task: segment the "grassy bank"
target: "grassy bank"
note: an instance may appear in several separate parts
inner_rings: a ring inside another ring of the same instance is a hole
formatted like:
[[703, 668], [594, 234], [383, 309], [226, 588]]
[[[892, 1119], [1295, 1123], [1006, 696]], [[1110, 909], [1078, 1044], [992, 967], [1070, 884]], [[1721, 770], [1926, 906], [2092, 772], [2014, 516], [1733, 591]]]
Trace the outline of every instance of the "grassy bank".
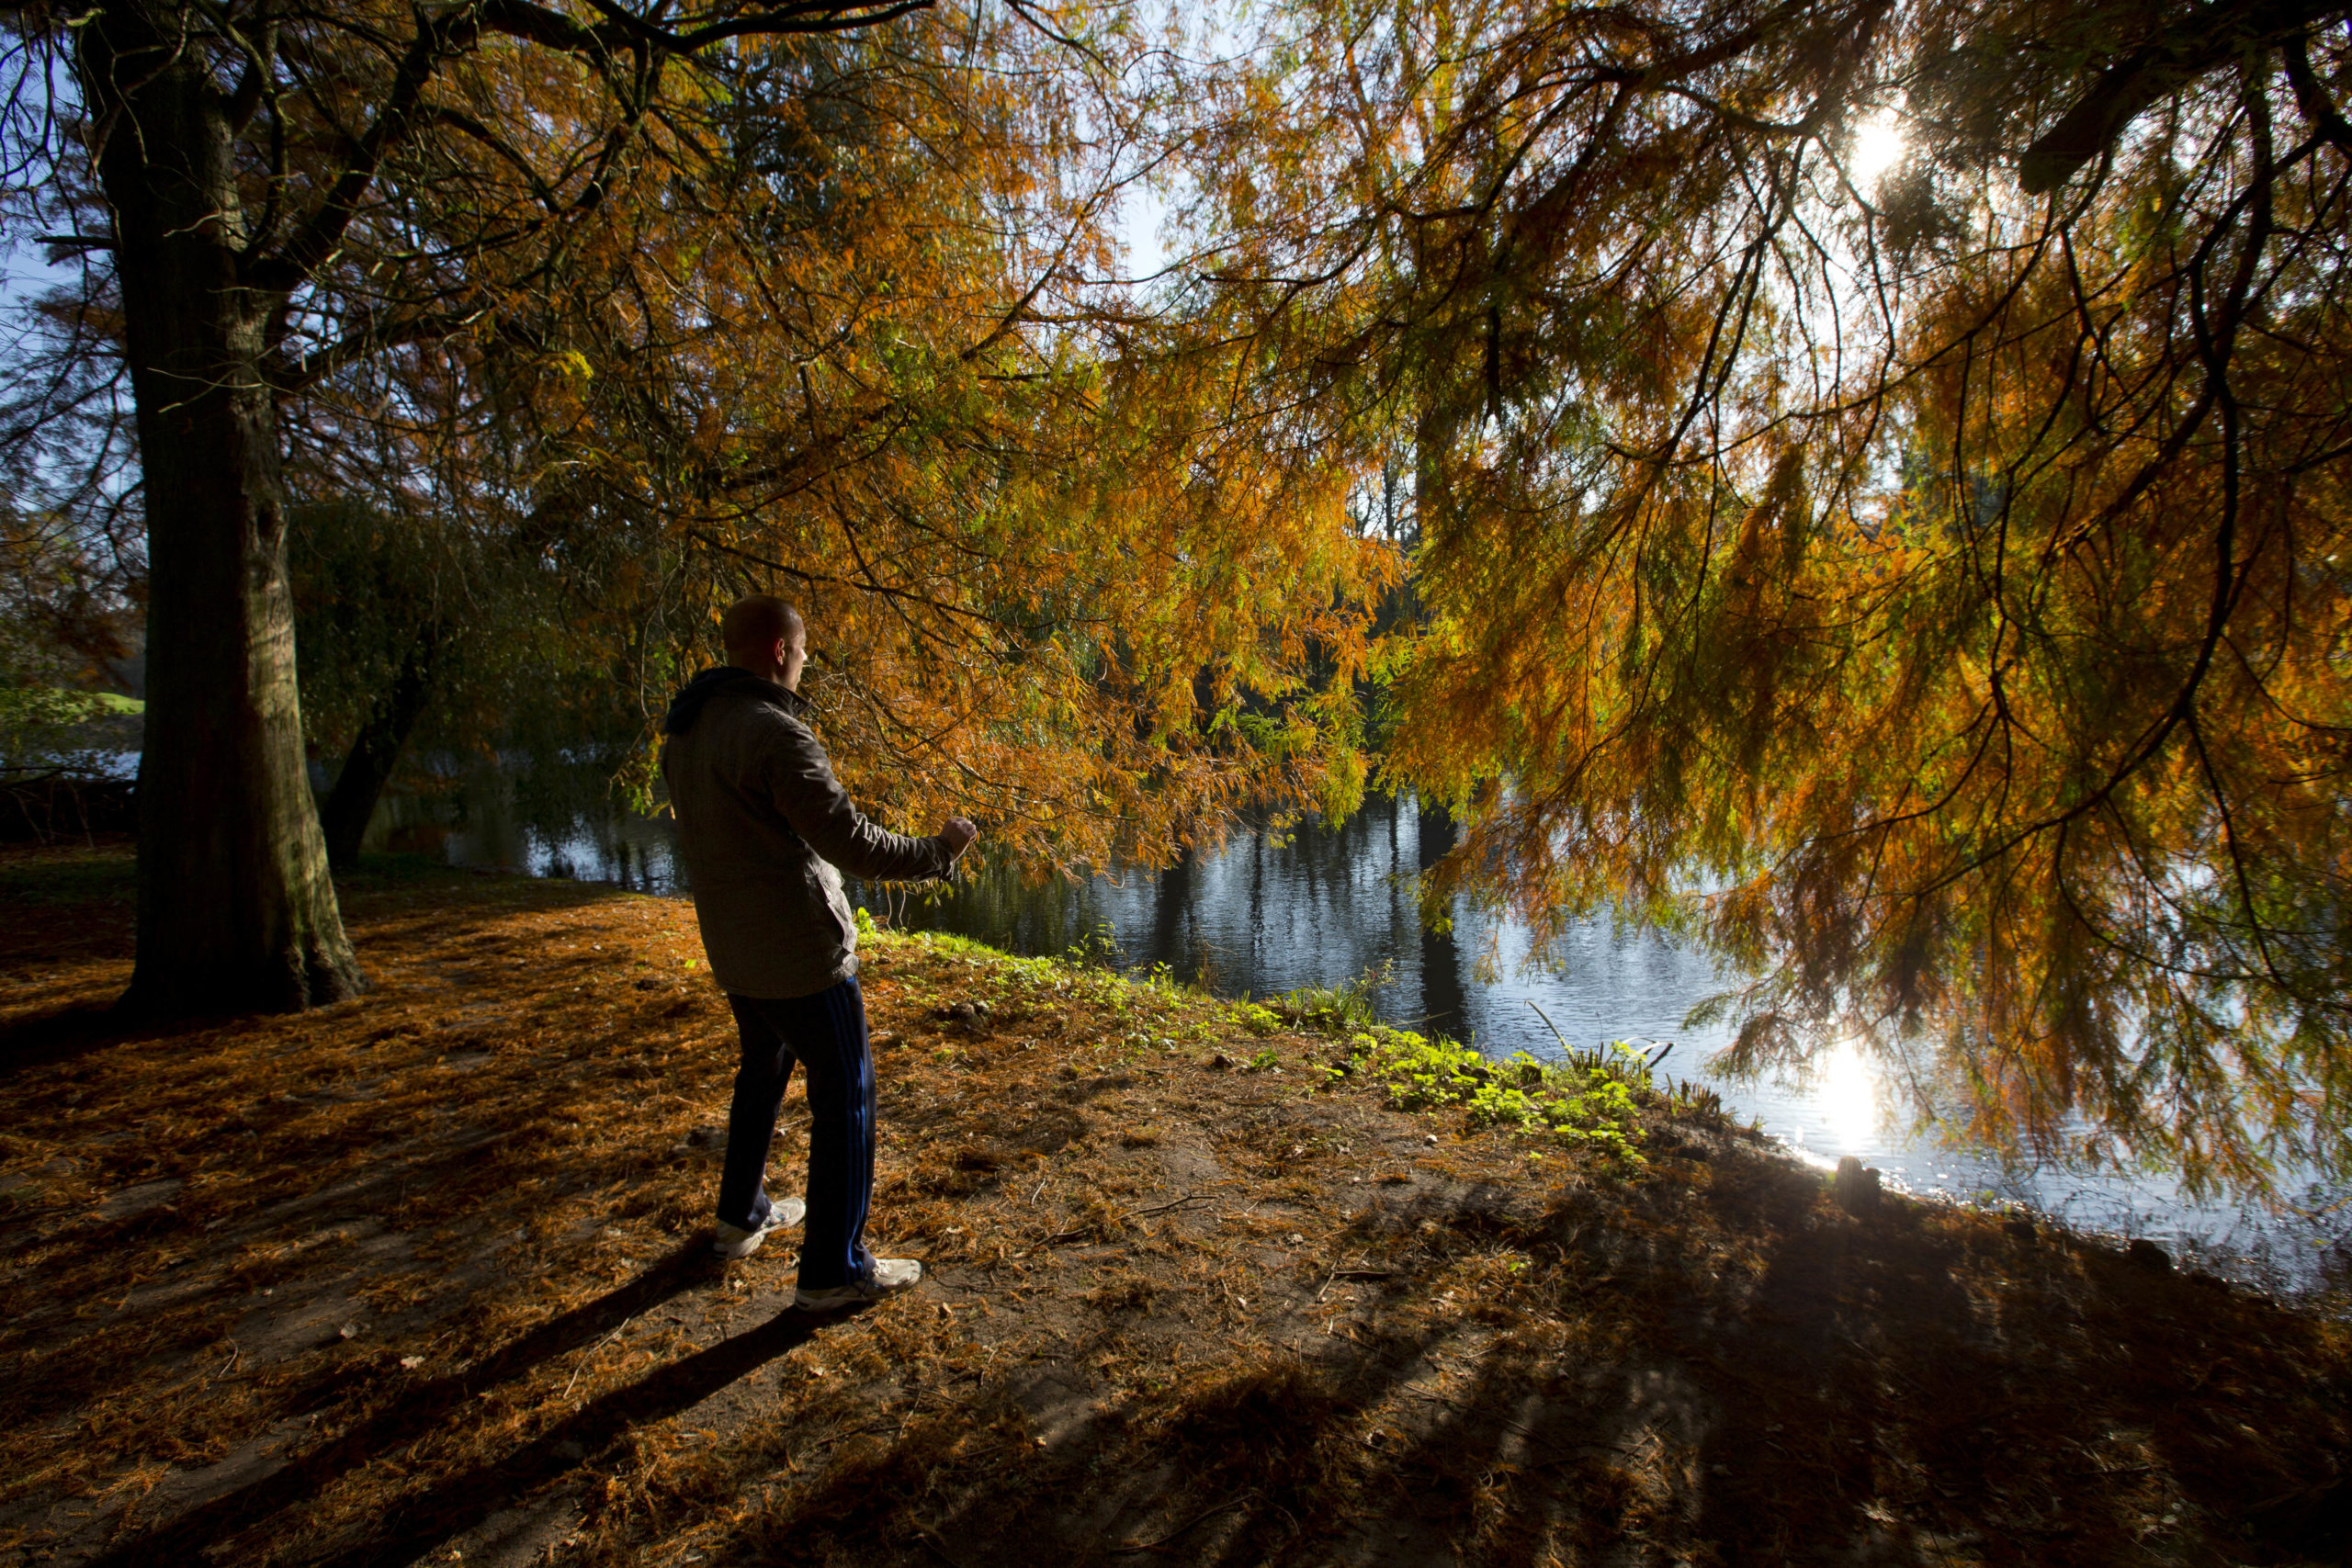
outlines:
[[[1896, 1199], [1860, 1217], [1690, 1093], [1600, 1057], [1548, 1077], [1485, 1066], [1315, 1007], [1237, 1008], [1175, 987], [934, 940], [876, 937], [866, 964], [885, 1122], [874, 1241], [932, 1271], [910, 1296], [824, 1323], [789, 1313], [790, 1247], [721, 1267], [706, 1250], [733, 1043], [686, 906], [597, 889], [386, 863], [346, 886], [346, 912], [377, 991], [357, 1005], [167, 1033], [116, 1031], [99, 1010], [129, 976], [128, 858], [122, 851], [15, 851], [0, 863], [0, 1236], [7, 1260], [0, 1341], [0, 1562], [2338, 1562], [2352, 1528], [2352, 1351], [2339, 1325], [2065, 1235]], [[779, 1172], [797, 1172], [805, 1125], [797, 1092], [778, 1140]]]

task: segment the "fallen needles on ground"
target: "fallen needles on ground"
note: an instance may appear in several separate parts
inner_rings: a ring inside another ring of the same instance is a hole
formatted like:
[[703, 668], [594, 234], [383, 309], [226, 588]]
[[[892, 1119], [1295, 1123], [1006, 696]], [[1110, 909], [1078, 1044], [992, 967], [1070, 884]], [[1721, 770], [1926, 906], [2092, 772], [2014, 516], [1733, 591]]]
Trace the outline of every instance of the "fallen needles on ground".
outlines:
[[[1473, 1562], [1928, 1560], [1960, 1540], [2036, 1563], [2312, 1560], [2340, 1549], [2352, 1381], [2344, 1324], [2208, 1280], [2134, 1266], [2101, 1243], [1890, 1195], [1867, 1216], [1841, 1210], [1819, 1179], [1728, 1123], [1704, 1091], [1652, 1081], [1638, 1054], [1601, 1046], [1564, 1066], [1494, 1062], [1451, 1043], [1368, 1024], [1351, 993], [1257, 1005], [923, 937], [866, 942], [884, 1134], [871, 1234], [931, 1266], [910, 1295], [831, 1321], [794, 1314], [788, 1250], [723, 1264], [708, 1256], [716, 1147], [689, 1134], [724, 1122], [734, 1043], [684, 905], [560, 883], [375, 872], [344, 888], [345, 915], [377, 988], [364, 1003], [159, 1033], [122, 1032], [101, 1010], [128, 977], [130, 866], [121, 850], [0, 858], [1, 1229], [12, 1318], [0, 1325], [0, 1541], [45, 1564], [232, 1562], [261, 1568], [503, 1558], [583, 1568], [673, 1560], [1097, 1564], [1146, 1552], [1358, 1566], [1396, 1560], [1399, 1538]], [[109, 892], [70, 906], [15, 894], [51, 864]], [[785, 1118], [771, 1179], [797, 1179], [807, 1133], [797, 1105]], [[1113, 1245], [1032, 1259], [1018, 1249], [1092, 1236]]]

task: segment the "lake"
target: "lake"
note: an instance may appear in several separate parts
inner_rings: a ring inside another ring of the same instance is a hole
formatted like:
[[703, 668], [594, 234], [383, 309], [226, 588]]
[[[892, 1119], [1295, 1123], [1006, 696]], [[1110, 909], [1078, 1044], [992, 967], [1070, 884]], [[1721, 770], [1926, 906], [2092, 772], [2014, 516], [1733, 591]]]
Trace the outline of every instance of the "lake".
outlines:
[[[1372, 1004], [1385, 1022], [1462, 1038], [1494, 1056], [1519, 1051], [1557, 1060], [1562, 1047], [1542, 1013], [1578, 1049], [1614, 1040], [1672, 1044], [1661, 1072], [1703, 1078], [1740, 1120], [1754, 1119], [1800, 1157], [1826, 1169], [1849, 1154], [1880, 1168], [1889, 1184], [1915, 1194], [1989, 1205], [2021, 1204], [2087, 1232], [2155, 1239], [2183, 1260], [2271, 1289], [2292, 1289], [2352, 1272], [2352, 1207], [2343, 1190], [2313, 1187], [2290, 1216], [2190, 1201], [2164, 1176], [2010, 1166], [1891, 1122], [1872, 1063], [1851, 1050], [1832, 1055], [1804, 1083], [1729, 1080], [1705, 1073], [1707, 1061], [1730, 1042], [1729, 1025], [1685, 1029], [1682, 1018], [1699, 1001], [1736, 983], [1702, 955], [1601, 919], [1578, 924], [1545, 964], [1531, 964], [1525, 932], [1457, 900], [1451, 933], [1431, 933], [1419, 919], [1413, 879], [1454, 842], [1450, 822], [1406, 799], [1374, 799], [1342, 825], [1306, 824], [1286, 836], [1252, 829], [1167, 871], [1027, 886], [1004, 872], [984, 874], [941, 896], [853, 886], [858, 903], [905, 929], [951, 931], [1021, 954], [1057, 954], [1105, 932], [1122, 967], [1166, 966], [1225, 997], [1260, 997], [1376, 977]], [[387, 797], [367, 847], [434, 852], [453, 862], [602, 882], [661, 895], [683, 895], [669, 823], [613, 811], [588, 768], [480, 773], [440, 793]]]

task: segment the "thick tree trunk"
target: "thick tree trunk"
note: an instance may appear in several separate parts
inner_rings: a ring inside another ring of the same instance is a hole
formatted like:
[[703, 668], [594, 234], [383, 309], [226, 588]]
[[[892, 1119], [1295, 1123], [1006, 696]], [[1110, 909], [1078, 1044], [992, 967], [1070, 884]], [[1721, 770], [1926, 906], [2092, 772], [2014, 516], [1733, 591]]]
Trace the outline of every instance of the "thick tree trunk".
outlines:
[[378, 700], [353, 745], [320, 813], [330, 863], [335, 869], [347, 869], [356, 864], [360, 843], [380, 795], [406, 742], [429, 701], [442, 636], [440, 627], [426, 625], [405, 653], [391, 688]]
[[137, 962], [125, 1008], [161, 1015], [292, 1010], [351, 997], [364, 986], [342, 926], [305, 769], [298, 706], [282, 486], [274, 403], [259, 370], [268, 301], [241, 286], [238, 253], [244, 240], [222, 94], [175, 44], [175, 8], [152, 0], [126, 0], [96, 13], [81, 30], [85, 98], [106, 135], [99, 176], [115, 215], [118, 266], [141, 455], [150, 566], [146, 736], [139, 779]]

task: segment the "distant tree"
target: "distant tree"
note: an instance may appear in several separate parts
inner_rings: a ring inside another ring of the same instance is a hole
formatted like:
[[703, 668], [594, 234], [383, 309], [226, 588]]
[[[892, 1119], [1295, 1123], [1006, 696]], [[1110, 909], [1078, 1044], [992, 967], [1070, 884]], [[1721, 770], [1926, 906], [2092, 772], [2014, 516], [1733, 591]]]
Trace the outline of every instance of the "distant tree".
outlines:
[[85, 534], [73, 516], [0, 510], [0, 786], [11, 787], [60, 775], [87, 775], [96, 765], [90, 727], [114, 710], [107, 698], [115, 667], [132, 651], [124, 634], [135, 579], [126, 579], [124, 559]]
[[1329, 440], [1387, 451], [1417, 472], [1425, 633], [1396, 668], [1391, 777], [1461, 805], [1465, 831], [1430, 889], [1479, 888], [1547, 932], [1608, 899], [1696, 934], [1764, 978], [1742, 995], [1736, 1066], [1794, 1065], [1843, 1036], [1877, 1049], [1906, 1084], [1994, 1145], [2171, 1163], [2196, 1183], [2267, 1191], [2282, 1169], [2352, 1170], [2352, 431], [2346, 9], [2342, 5], [1745, 0], [1586, 8], [1453, 0], [1407, 9], [1301, 0], [1263, 71], [1229, 82], [1197, 143], [1192, 229], [1229, 332]]
[[416, 741], [465, 755], [520, 742], [537, 742], [543, 750], [581, 749], [593, 739], [633, 738], [639, 720], [635, 703], [616, 699], [613, 679], [623, 640], [603, 597], [600, 577], [551, 548], [561, 541], [497, 515], [396, 517], [358, 502], [299, 503], [289, 515], [289, 570], [299, 637], [300, 693], [306, 739], [334, 761], [319, 812], [330, 863], [338, 870], [356, 865], [362, 838], [401, 760]]

